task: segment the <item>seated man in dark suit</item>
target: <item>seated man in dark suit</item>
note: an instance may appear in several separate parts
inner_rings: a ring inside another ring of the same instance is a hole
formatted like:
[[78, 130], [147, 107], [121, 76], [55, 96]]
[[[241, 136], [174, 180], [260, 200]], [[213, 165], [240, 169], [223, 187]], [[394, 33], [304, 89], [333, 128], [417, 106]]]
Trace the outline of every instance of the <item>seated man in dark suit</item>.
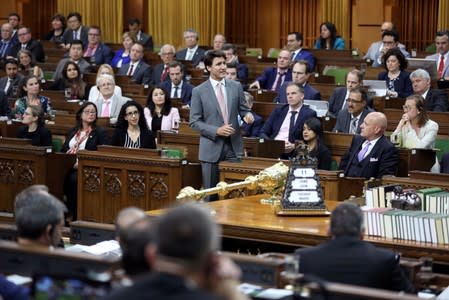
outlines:
[[9, 56], [10, 56], [11, 49], [13, 48], [14, 44], [12, 40], [12, 36], [13, 30], [12, 26], [8, 23], [4, 23], [1, 27], [1, 31], [0, 52], [0, 59], [4, 60], [5, 59]]
[[[329, 106], [328, 115], [331, 117], [336, 118], [338, 114], [342, 109], [347, 107], [346, 99], [348, 99], [350, 91], [355, 88], [361, 87], [362, 86], [364, 74], [360, 70], [354, 69], [347, 73], [346, 78], [346, 87], [339, 87], [334, 90], [329, 100]], [[371, 107], [371, 100], [368, 96], [367, 104]]]
[[308, 51], [303, 49], [303, 37], [302, 33], [298, 32], [289, 32], [287, 38], [287, 43], [286, 47], [291, 51], [292, 55], [292, 61], [306, 60], [310, 66], [310, 70], [313, 71], [315, 68], [315, 58], [312, 53]]
[[176, 60], [184, 60], [191, 61], [194, 66], [196, 66], [204, 59], [205, 49], [199, 48], [198, 43], [198, 39], [199, 39], [197, 30], [192, 29], [187, 29], [184, 33], [184, 39], [186, 47], [176, 53]]
[[180, 99], [184, 103], [186, 107], [189, 107], [191, 99], [193, 87], [189, 82], [183, 80], [184, 77], [183, 66], [180, 62], [176, 61], [172, 61], [169, 65], [169, 80], [162, 83], [160, 85], [166, 92], [171, 98], [175, 98]]
[[287, 86], [287, 96], [288, 104], [274, 110], [270, 115], [260, 133], [260, 137], [262, 138], [274, 140], [281, 140], [285, 141], [285, 152], [282, 158], [288, 158], [295, 155], [295, 140], [303, 140], [303, 134], [302, 136], [304, 122], [311, 117], [316, 117], [316, 112], [303, 104], [304, 96], [304, 91], [302, 87], [294, 82], [290, 82]]
[[246, 84], [248, 77], [248, 65], [239, 63], [238, 57], [236, 53], [236, 50], [234, 45], [229, 43], [227, 43], [223, 45], [223, 49], [222, 49], [225, 54], [226, 58], [226, 64], [235, 64], [237, 69], [237, 79], [239, 79], [242, 84]]
[[[415, 289], [401, 270], [399, 263], [399, 256], [390, 250], [378, 248], [363, 240], [364, 229], [363, 213], [360, 208], [350, 203], [342, 203], [335, 208], [331, 216], [329, 230], [330, 239], [318, 246], [314, 247], [298, 249], [295, 254], [299, 256], [299, 272], [305, 275], [313, 275], [327, 281], [375, 288], [413, 293]], [[334, 296], [328, 299], [350, 299], [343, 296], [339, 297]]]
[[131, 47], [130, 54], [130, 63], [122, 65], [118, 72], [119, 75], [126, 75], [131, 77], [134, 82], [140, 84], [147, 85], [151, 83], [152, 75], [152, 70], [150, 66], [143, 61], [144, 53], [144, 48], [142, 44], [136, 43]]
[[339, 112], [337, 117], [336, 124], [333, 130], [334, 132], [338, 132], [356, 134], [360, 134], [361, 129], [360, 126], [368, 113], [375, 111], [367, 106], [367, 94], [360, 86], [351, 90], [347, 99], [347, 109], [343, 109]]
[[67, 27], [64, 33], [62, 38], [63, 44], [60, 45], [69, 50], [71, 42], [75, 40], [81, 40], [84, 48], [86, 48], [88, 41], [88, 28], [82, 25], [82, 18], [79, 12], [70, 12], [67, 17]]
[[5, 67], [6, 75], [0, 78], [0, 89], [5, 92], [7, 97], [18, 97], [18, 89], [21, 79], [22, 81], [23, 75], [20, 73], [18, 73], [18, 61], [15, 59], [7, 59], [5, 63]]
[[[294, 62], [292, 68], [292, 81], [295, 83], [300, 85], [304, 90], [304, 99], [311, 100], [321, 100], [321, 96], [319, 91], [314, 88], [307, 82], [311, 74], [311, 70], [306, 60], [300, 60]], [[274, 100], [274, 102], [279, 103], [287, 103], [286, 88], [288, 82], [284, 82], [284, 84], [280, 88], [277, 96]]]
[[21, 49], [25, 49], [29, 50], [32, 54], [36, 61], [41, 62], [45, 62], [45, 54], [42, 45], [38, 40], [32, 39], [31, 31], [32, 30], [28, 27], [23, 26], [18, 29], [17, 33], [19, 41], [19, 43], [15, 44], [11, 49], [10, 54], [13, 58], [17, 58], [18, 52]]
[[264, 89], [279, 92], [281, 85], [285, 82], [292, 81], [292, 72], [290, 68], [291, 60], [291, 54], [289, 50], [284, 49], [279, 52], [277, 60], [277, 67], [273, 68], [266, 68], [261, 76], [257, 77], [255, 81], [249, 85], [249, 88]]
[[153, 51], [153, 40], [151, 35], [144, 33], [141, 29], [141, 24], [139, 19], [135, 18], [132, 18], [128, 20], [128, 29], [129, 33], [135, 36], [137, 42], [141, 43], [147, 50], [152, 51]]
[[170, 80], [169, 73], [169, 65], [173, 60], [174, 62], [174, 56], [176, 51], [174, 46], [170, 44], [164, 44], [161, 48], [159, 54], [160, 57], [163, 63], [155, 65], [153, 69], [153, 74], [152, 83], [155, 85], [162, 83], [160, 82], [168, 81]]
[[410, 78], [412, 82], [413, 88], [414, 93], [420, 94], [425, 100], [425, 107], [427, 111], [437, 111], [444, 112], [448, 111], [449, 105], [447, 94], [443, 90], [435, 89], [431, 88], [431, 79], [429, 74], [426, 70], [422, 69], [417, 69], [410, 74]]
[[[256, 113], [252, 112], [254, 118], [254, 122], [250, 124], [245, 123], [239, 116], [240, 130], [241, 128], [241, 135], [244, 137], [258, 137], [263, 126], [264, 122], [264, 121], [261, 116], [257, 115]], [[251, 109], [252, 109], [254, 98], [250, 93], [245, 91], [245, 93], [244, 91], [246, 104], [250, 110]]]
[[83, 56], [86, 60], [91, 62], [93, 64], [97, 65], [106, 64], [110, 64], [113, 56], [113, 53], [111, 49], [103, 43], [101, 41], [101, 29], [97, 26], [91, 26], [88, 30], [88, 44], [85, 51]]
[[365, 118], [361, 126], [361, 134], [353, 137], [351, 144], [348, 150], [341, 159], [339, 169], [344, 171], [345, 176], [349, 177], [380, 178], [385, 175], [395, 175], [397, 171], [399, 161], [397, 149], [384, 134], [387, 127], [387, 118], [383, 113], [377, 112], [370, 112]]

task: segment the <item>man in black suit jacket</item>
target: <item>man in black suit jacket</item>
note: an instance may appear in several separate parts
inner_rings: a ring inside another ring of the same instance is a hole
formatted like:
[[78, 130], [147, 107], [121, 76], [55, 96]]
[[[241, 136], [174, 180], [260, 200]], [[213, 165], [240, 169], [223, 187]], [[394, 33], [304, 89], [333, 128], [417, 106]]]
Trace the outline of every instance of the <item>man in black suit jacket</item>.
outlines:
[[131, 48], [130, 53], [130, 63], [122, 65], [118, 72], [119, 75], [127, 75], [131, 77], [133, 81], [139, 84], [147, 85], [151, 83], [152, 75], [152, 70], [150, 66], [143, 61], [144, 53], [144, 49], [143, 45], [139, 43], [135, 43]]
[[147, 50], [152, 51], [153, 51], [153, 40], [151, 35], [144, 33], [141, 29], [141, 24], [139, 19], [135, 18], [132, 18], [128, 20], [128, 30], [130, 34], [135, 35], [135, 37], [136, 41], [142, 44]]
[[367, 114], [374, 111], [367, 106], [367, 94], [362, 88], [358, 87], [351, 90], [348, 97], [346, 101], [348, 105], [347, 109], [342, 109], [338, 114], [336, 124], [333, 130], [334, 132], [338, 132], [356, 134], [360, 134], [360, 126]]
[[0, 78], [0, 89], [6, 93], [7, 97], [18, 97], [18, 87], [23, 77], [23, 75], [19, 73], [18, 72], [18, 61], [14, 59], [7, 59], [5, 63], [5, 68], [6, 74], [7, 75]]
[[189, 107], [191, 101], [192, 91], [194, 87], [190, 83], [183, 80], [184, 76], [183, 67], [181, 63], [177, 61], [172, 61], [169, 65], [169, 80], [161, 83], [160, 85], [166, 92], [170, 98], [175, 98], [180, 99], [186, 107]]
[[32, 39], [31, 31], [30, 28], [24, 26], [19, 28], [17, 32], [18, 36], [19, 42], [13, 46], [10, 52], [10, 56], [17, 58], [18, 51], [21, 49], [25, 49], [29, 50], [32, 54], [35, 60], [39, 62], [45, 62], [45, 55], [44, 50], [41, 44], [38, 40]]
[[412, 82], [414, 92], [424, 97], [425, 101], [424, 100], [425, 107], [427, 111], [435, 111], [446, 112], [449, 108], [449, 104], [447, 95], [444, 91], [437, 89], [431, 89], [431, 79], [429, 74], [426, 70], [422, 69], [417, 69], [410, 74], [410, 78]]
[[[296, 83], [292, 82], [288, 84], [286, 89], [288, 104], [282, 107], [275, 109], [270, 115], [260, 133], [260, 137], [262, 138], [274, 140], [285, 140], [285, 152], [282, 158], [288, 158], [295, 155], [295, 140], [303, 140], [303, 134], [302, 136], [304, 122], [311, 117], [316, 117], [316, 112], [303, 104], [304, 96], [304, 89]], [[293, 129], [291, 129], [291, 125], [294, 125]]]
[[197, 65], [204, 59], [205, 49], [199, 48], [198, 43], [198, 39], [199, 39], [197, 31], [193, 29], [187, 29], [184, 33], [184, 39], [186, 47], [176, 53], [176, 60], [186, 60], [191, 61], [193, 65]]
[[344, 171], [345, 176], [350, 177], [362, 177], [368, 179], [372, 177], [376, 178], [380, 178], [385, 175], [395, 175], [397, 171], [399, 159], [397, 149], [384, 134], [387, 127], [387, 120], [385, 114], [378, 112], [370, 112], [365, 118], [361, 126], [361, 134], [353, 137], [350, 147], [341, 160], [339, 169]]
[[[299, 249], [295, 253], [299, 258], [299, 272], [306, 276], [313, 275], [323, 280], [334, 282], [375, 288], [414, 293], [415, 289], [401, 270], [399, 263], [399, 256], [390, 250], [375, 247], [371, 243], [363, 241], [364, 229], [363, 212], [356, 205], [349, 203], [342, 203], [335, 208], [331, 216], [329, 230], [330, 239], [319, 246]], [[342, 296], [328, 299], [350, 299]]]
[[67, 19], [67, 27], [64, 33], [62, 38], [63, 44], [60, 45], [69, 50], [70, 45], [73, 40], [81, 40], [85, 49], [87, 45], [88, 41], [88, 28], [82, 25], [82, 19], [81, 15], [77, 12], [73, 12], [68, 14]]
[[110, 64], [113, 56], [113, 53], [111, 49], [103, 43], [101, 41], [101, 29], [97, 26], [91, 26], [88, 30], [88, 44], [84, 53], [83, 56], [86, 60], [91, 62], [93, 64], [97, 65], [106, 64]]
[[223, 46], [222, 50], [225, 54], [226, 58], [226, 65], [233, 64], [236, 66], [237, 72], [237, 78], [244, 86], [247, 82], [248, 76], [248, 65], [239, 63], [238, 57], [236, 53], [236, 49], [234, 45], [229, 43], [225, 43]]

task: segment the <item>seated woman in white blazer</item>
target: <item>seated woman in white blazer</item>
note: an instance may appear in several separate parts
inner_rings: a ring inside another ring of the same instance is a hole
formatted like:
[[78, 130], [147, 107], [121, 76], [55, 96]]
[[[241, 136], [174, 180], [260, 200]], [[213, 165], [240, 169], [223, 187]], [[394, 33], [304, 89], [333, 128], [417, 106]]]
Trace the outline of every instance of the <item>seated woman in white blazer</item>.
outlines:
[[144, 109], [144, 113], [147, 124], [149, 129], [155, 133], [159, 130], [165, 131], [170, 130], [177, 130], [179, 126], [180, 118], [179, 112], [177, 108], [171, 106], [171, 102], [169, 97], [165, 91], [161, 88], [156, 86], [151, 89], [148, 96], [147, 100], [147, 104]]

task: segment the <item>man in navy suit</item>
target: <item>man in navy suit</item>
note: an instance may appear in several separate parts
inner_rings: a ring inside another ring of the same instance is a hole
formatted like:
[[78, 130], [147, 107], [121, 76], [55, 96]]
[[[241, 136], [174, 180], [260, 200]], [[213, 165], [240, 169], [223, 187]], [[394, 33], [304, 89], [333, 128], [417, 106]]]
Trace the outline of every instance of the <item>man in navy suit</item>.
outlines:
[[[312, 53], [302, 48], [303, 44], [303, 37], [302, 33], [298, 32], [289, 32], [287, 38], [287, 43], [286, 47], [291, 51], [292, 55], [292, 61], [306, 60], [308, 63], [312, 72], [315, 68], [315, 62], [316, 60]], [[306, 99], [308, 99], [307, 96]]]
[[97, 26], [91, 26], [88, 30], [88, 44], [83, 56], [86, 60], [91, 62], [93, 64], [97, 65], [106, 64], [110, 64], [113, 56], [113, 53], [111, 49], [103, 43], [101, 41], [101, 29]]
[[180, 62], [176, 61], [169, 62], [169, 80], [161, 83], [160, 85], [168, 94], [170, 98], [174, 98], [181, 99], [185, 106], [189, 107], [191, 99], [193, 86], [189, 83], [183, 80], [184, 77], [183, 66]]
[[19, 14], [15, 12], [11, 12], [13, 13], [9, 13], [8, 18], [8, 22], [12, 27], [13, 30], [11, 38], [13, 45], [17, 43], [18, 43], [18, 36], [17, 31], [18, 31], [21, 19]]
[[151, 35], [144, 33], [141, 29], [141, 24], [139, 19], [135, 18], [132, 18], [128, 20], [128, 30], [130, 34], [135, 35], [136, 41], [140, 43], [147, 49], [150, 51], [153, 51], [153, 40]]
[[155, 85], [165, 81], [170, 81], [169, 72], [169, 64], [174, 61], [175, 49], [173, 45], [169, 44], [164, 44], [161, 48], [159, 54], [160, 57], [162, 61], [162, 63], [155, 66], [154, 65], [152, 83]]
[[288, 158], [295, 155], [295, 140], [303, 140], [303, 136], [302, 134], [304, 122], [311, 117], [316, 117], [316, 112], [303, 104], [304, 96], [304, 91], [302, 87], [294, 82], [290, 82], [287, 86], [287, 98], [288, 104], [275, 109], [271, 114], [260, 132], [260, 137], [262, 138], [274, 140], [281, 140], [285, 141], [285, 152], [282, 158]]
[[[243, 137], [258, 137], [263, 126], [264, 122], [261, 116], [257, 115], [256, 113], [252, 112], [254, 119], [253, 123], [249, 124], [245, 122], [240, 118], [239, 117], [241, 133]], [[245, 91], [244, 94], [247, 107], [251, 110], [253, 106], [254, 98], [250, 93]], [[229, 79], [228, 75], [227, 78]]]
[[[302, 87], [304, 91], [304, 99], [311, 100], [321, 100], [321, 96], [319, 91], [312, 87], [307, 81], [310, 76], [311, 72], [308, 62], [305, 60], [300, 60], [294, 62], [292, 69], [292, 81]], [[274, 102], [279, 103], [287, 103], [286, 88], [289, 82], [284, 82], [284, 84], [280, 87], [278, 95], [275, 97]]]
[[284, 82], [292, 81], [292, 73], [290, 68], [291, 60], [291, 54], [289, 50], [284, 49], [279, 52], [277, 60], [277, 67], [273, 68], [266, 68], [262, 74], [262, 75], [255, 79], [257, 80], [250, 84], [249, 88], [253, 88], [271, 90], [277, 92], [279, 91], [279, 89]]
[[198, 39], [199, 39], [197, 31], [193, 29], [187, 29], [184, 33], [184, 39], [186, 47], [176, 53], [176, 60], [184, 60], [191, 61], [194, 66], [198, 65], [202, 61], [205, 54], [205, 49], [199, 48], [198, 43]]
[[32, 30], [28, 27], [23, 26], [18, 29], [17, 34], [18, 35], [19, 43], [15, 44], [12, 48], [10, 52], [10, 56], [17, 58], [18, 51], [22, 49], [26, 49], [30, 51], [36, 61], [41, 62], [45, 62], [45, 55], [44, 50], [41, 44], [38, 40], [32, 39], [31, 31]]
[[72, 41], [77, 40], [81, 40], [84, 48], [87, 46], [88, 40], [88, 28], [82, 25], [82, 18], [79, 12], [70, 12], [67, 17], [67, 27], [64, 33], [62, 38], [63, 44], [60, 45], [68, 50]]
[[122, 65], [118, 72], [119, 75], [127, 75], [131, 77], [133, 81], [139, 84], [147, 85], [151, 83], [152, 75], [152, 70], [150, 66], [143, 61], [144, 53], [144, 47], [141, 43], [136, 43], [131, 47], [130, 54], [130, 63]]
[[360, 134], [361, 129], [360, 126], [363, 122], [364, 119], [369, 113], [375, 111], [367, 106], [367, 94], [362, 88], [358, 87], [351, 90], [347, 99], [348, 104], [347, 109], [342, 109], [338, 114], [336, 124], [333, 130], [334, 132], [338, 132], [354, 134]]
[[[363, 239], [365, 229], [362, 210], [354, 204], [345, 202], [337, 206], [332, 212], [328, 231], [330, 239], [315, 247], [308, 247], [296, 250], [295, 254], [299, 257], [299, 272], [306, 276], [312, 275], [324, 280], [334, 282], [374, 288], [414, 293], [415, 289], [402, 271], [399, 262], [399, 255], [389, 250], [376, 247]], [[334, 296], [328, 299], [350, 299], [346, 296]]]
[[225, 53], [226, 57], [226, 63], [227, 65], [231, 64], [235, 64], [237, 69], [237, 78], [242, 84], [246, 84], [247, 83], [248, 75], [248, 65], [239, 63], [238, 57], [236, 53], [236, 50], [234, 45], [229, 43], [227, 43], [223, 45], [223, 52]]
[[14, 44], [11, 38], [13, 30], [11, 25], [8, 23], [4, 23], [1, 27], [1, 32], [0, 53], [0, 58], [2, 59], [6, 59], [6, 57], [11, 55], [10, 54], [11, 50], [14, 45]]
[[377, 112], [370, 112], [365, 118], [361, 126], [361, 134], [353, 137], [350, 147], [341, 160], [339, 169], [344, 171], [345, 176], [350, 177], [362, 177], [368, 179], [373, 178], [380, 178], [385, 175], [395, 175], [397, 171], [399, 159], [397, 149], [384, 134], [387, 127], [387, 118], [383, 113]]

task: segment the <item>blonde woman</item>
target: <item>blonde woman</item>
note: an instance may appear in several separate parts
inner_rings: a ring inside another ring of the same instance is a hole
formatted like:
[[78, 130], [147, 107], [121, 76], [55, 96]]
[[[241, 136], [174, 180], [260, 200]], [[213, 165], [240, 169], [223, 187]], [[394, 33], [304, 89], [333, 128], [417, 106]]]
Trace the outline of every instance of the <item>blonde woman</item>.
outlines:
[[[96, 80], [98, 80], [99, 76], [102, 75], [106, 74], [110, 75], [114, 77], [114, 72], [112, 67], [108, 64], [103, 64], [99, 66], [97, 73]], [[99, 97], [100, 96], [99, 89], [96, 87], [92, 87], [90, 90], [88, 100], [92, 102], [96, 101]], [[114, 91], [114, 95], [121, 97], [122, 95], [122, 90], [119, 86], [115, 85]]]

